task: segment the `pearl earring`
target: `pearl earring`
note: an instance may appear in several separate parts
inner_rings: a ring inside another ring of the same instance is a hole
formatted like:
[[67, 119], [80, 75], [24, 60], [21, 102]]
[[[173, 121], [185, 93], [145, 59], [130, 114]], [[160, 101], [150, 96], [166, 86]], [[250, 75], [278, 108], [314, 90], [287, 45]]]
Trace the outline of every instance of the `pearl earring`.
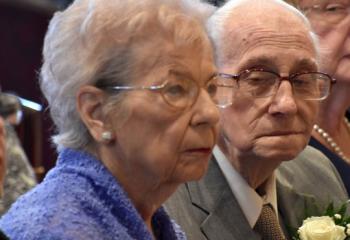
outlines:
[[101, 134], [103, 135], [101, 136], [104, 141], [108, 142], [112, 140], [112, 133], [109, 131], [105, 131]]

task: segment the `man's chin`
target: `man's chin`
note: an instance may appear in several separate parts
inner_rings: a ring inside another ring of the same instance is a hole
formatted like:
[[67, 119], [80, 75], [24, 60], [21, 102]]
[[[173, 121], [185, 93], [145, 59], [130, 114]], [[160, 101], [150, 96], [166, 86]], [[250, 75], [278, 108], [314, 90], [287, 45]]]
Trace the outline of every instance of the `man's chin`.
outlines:
[[269, 161], [274, 161], [272, 162], [280, 161], [278, 162], [288, 161], [293, 159], [297, 156], [298, 156], [300, 152], [304, 149], [306, 145], [302, 144], [298, 144], [291, 142], [289, 144], [281, 145], [273, 145], [261, 146], [255, 150], [256, 155], [261, 156]]

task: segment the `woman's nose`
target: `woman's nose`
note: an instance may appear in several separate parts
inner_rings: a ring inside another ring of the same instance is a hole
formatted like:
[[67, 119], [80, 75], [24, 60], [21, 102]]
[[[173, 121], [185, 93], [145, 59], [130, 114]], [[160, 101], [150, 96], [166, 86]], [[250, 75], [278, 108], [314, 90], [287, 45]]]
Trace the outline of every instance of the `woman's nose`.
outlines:
[[218, 108], [211, 97], [209, 95], [204, 89], [201, 89], [197, 100], [193, 106], [194, 110], [194, 115], [192, 119], [192, 124], [195, 125], [207, 124], [211, 125], [215, 125], [219, 120], [219, 112]]

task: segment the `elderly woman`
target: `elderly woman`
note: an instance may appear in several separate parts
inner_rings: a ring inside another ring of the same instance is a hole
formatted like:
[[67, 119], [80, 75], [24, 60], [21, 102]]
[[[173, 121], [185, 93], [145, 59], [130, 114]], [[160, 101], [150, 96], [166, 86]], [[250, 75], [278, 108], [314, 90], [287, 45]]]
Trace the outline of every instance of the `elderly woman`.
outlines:
[[321, 59], [323, 62], [323, 70], [334, 76], [337, 81], [327, 99], [321, 102], [320, 108], [316, 124], [315, 123], [310, 144], [323, 152], [333, 163], [340, 174], [348, 192], [350, 195], [350, 124], [347, 118], [345, 117], [347, 110], [350, 106], [350, 13], [350, 0], [294, 0], [294, 5], [302, 9], [312, 24], [313, 29], [320, 39]]
[[123, 240], [132, 239], [184, 239], [184, 235], [166, 214], [161, 205], [176, 189], [182, 182], [198, 179], [205, 173], [217, 135], [218, 110], [215, 103], [226, 104], [221, 102], [217, 91], [218, 81], [210, 44], [202, 23], [211, 10], [209, 6], [193, 0], [105, 0], [76, 0], [66, 11], [57, 13], [51, 21], [44, 43], [44, 61], [41, 73], [41, 88], [47, 99], [53, 120], [59, 132], [53, 138], [59, 153], [57, 165], [47, 175], [42, 183], [18, 200], [0, 221], [0, 226], [9, 237], [15, 239], [96, 239], [100, 240], [117, 239]]

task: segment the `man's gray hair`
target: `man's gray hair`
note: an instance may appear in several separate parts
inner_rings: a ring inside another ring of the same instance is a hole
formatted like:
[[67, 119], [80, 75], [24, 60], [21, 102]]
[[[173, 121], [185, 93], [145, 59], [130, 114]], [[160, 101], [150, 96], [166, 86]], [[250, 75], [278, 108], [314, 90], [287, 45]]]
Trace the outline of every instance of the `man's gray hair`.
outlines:
[[221, 7], [208, 19], [207, 25], [207, 30], [210, 37], [212, 39], [216, 54], [216, 60], [218, 65], [220, 65], [220, 58], [221, 54], [220, 51], [223, 50], [223, 41], [225, 41], [225, 33], [228, 29], [225, 29], [227, 22], [230, 20], [231, 12], [241, 5], [249, 3], [253, 6], [258, 3], [263, 5], [266, 1], [270, 1], [280, 5], [285, 9], [289, 11], [300, 18], [305, 25], [309, 31], [310, 37], [313, 42], [318, 55], [319, 49], [318, 38], [316, 34], [311, 30], [311, 25], [309, 21], [303, 13], [296, 8], [282, 0], [229, 0]]
[[[56, 13], [50, 22], [44, 43], [43, 54], [43, 64], [40, 74], [40, 80], [41, 88], [48, 102], [51, 116], [57, 129], [53, 141], [59, 150], [63, 147], [69, 147], [79, 149], [86, 149], [92, 142], [92, 138], [80, 118], [76, 108], [76, 92], [83, 85], [94, 85], [100, 81], [109, 84], [125, 84], [132, 77], [136, 51], [133, 46], [142, 46], [140, 42], [158, 38], [167, 39], [170, 35], [175, 44], [193, 44], [200, 40], [207, 39], [204, 24], [215, 9], [212, 5], [203, 3], [198, 0], [77, 0], [65, 11]], [[116, 104], [118, 95], [110, 98]], [[140, 44], [133, 44], [136, 40]]]

